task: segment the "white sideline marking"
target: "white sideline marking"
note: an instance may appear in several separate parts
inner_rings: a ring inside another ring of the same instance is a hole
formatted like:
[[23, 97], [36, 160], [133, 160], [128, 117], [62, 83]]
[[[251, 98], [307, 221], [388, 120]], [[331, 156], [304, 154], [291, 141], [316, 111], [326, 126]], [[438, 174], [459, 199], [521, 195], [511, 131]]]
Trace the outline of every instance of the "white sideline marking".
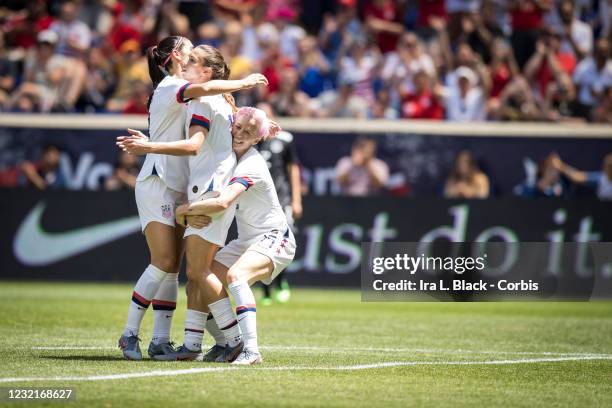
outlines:
[[529, 351], [495, 351], [485, 350], [481, 351], [475, 350], [453, 349], [403, 348], [350, 347], [341, 347], [333, 348], [329, 347], [307, 346], [261, 346], [262, 349], [277, 350], [289, 350], [335, 351], [360, 352], [358, 351], [373, 352], [387, 352], [391, 353], [402, 352], [430, 353], [451, 354], [498, 354], [521, 355], [538, 355], [561, 356], [589, 356], [612, 357], [612, 354], [606, 354], [586, 352], [582, 353], [545, 352]]
[[[405, 348], [348, 347], [340, 347], [334, 348], [330, 347], [310, 346], [273, 346], [261, 346], [260, 348], [266, 350], [308, 351], [357, 352], [361, 351], [368, 352], [398, 353], [405, 352], [428, 353], [453, 354], [488, 354], [499, 355], [503, 354], [510, 355], [533, 355], [556, 356], [592, 356], [605, 357], [612, 356], [612, 354], [608, 354], [585, 352], [578, 353], [548, 352], [526, 351], [495, 351], [485, 350], [481, 351], [475, 350], [451, 349]], [[32, 350], [109, 350], [116, 350], [118, 347], [106, 346], [33, 346]]]
[[[296, 371], [300, 370], [315, 371], [350, 371], [408, 366], [431, 365], [501, 365], [534, 363], [591, 360], [612, 360], [612, 356], [587, 356], [577, 357], [555, 357], [509, 360], [465, 361], [402, 361], [353, 365], [324, 367], [320, 366], [309, 367], [303, 366], [254, 367], [249, 369], [259, 371]], [[93, 376], [39, 377], [22, 377], [0, 378], [0, 383], [25, 382], [48, 381], [98, 381], [154, 377], [183, 375], [246, 369], [242, 367], [225, 366], [227, 367], [208, 367], [173, 370], [158, 370], [146, 372], [139, 372]]]

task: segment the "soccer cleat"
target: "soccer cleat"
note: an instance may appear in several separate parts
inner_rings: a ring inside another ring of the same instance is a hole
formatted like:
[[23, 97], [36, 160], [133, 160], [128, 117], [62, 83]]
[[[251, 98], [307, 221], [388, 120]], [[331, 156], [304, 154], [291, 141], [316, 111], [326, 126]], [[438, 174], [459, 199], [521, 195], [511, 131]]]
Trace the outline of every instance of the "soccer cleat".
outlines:
[[125, 358], [129, 360], [142, 360], [142, 354], [139, 345], [140, 339], [135, 335], [128, 336], [122, 335], [118, 342], [118, 346], [122, 351]]
[[217, 358], [222, 357], [225, 352], [226, 347], [215, 344], [204, 354], [203, 359], [204, 362], [215, 362]]
[[203, 357], [201, 349], [196, 351], [191, 350], [184, 345], [181, 346], [175, 350], [173, 360], [184, 361], [202, 361]]
[[230, 364], [237, 365], [249, 365], [260, 364], [264, 361], [260, 353], [244, 348], [235, 360]]
[[231, 347], [227, 344], [225, 348], [224, 354], [218, 357], [214, 362], [225, 363], [231, 363], [236, 359], [243, 349], [244, 345], [242, 341], [234, 347]]
[[263, 306], [268, 306], [272, 305], [273, 302], [271, 297], [264, 297], [260, 300], [259, 304], [261, 304]]
[[148, 348], [148, 354], [151, 359], [159, 361], [176, 361], [176, 350], [173, 343], [169, 342], [158, 344], [151, 342]]

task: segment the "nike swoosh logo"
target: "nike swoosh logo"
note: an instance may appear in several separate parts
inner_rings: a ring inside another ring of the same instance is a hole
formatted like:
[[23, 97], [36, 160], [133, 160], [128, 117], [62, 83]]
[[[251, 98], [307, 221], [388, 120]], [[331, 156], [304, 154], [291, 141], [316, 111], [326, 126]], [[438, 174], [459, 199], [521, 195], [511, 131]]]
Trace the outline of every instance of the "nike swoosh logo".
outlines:
[[23, 264], [29, 266], [45, 266], [79, 254], [127, 235], [140, 231], [141, 227], [138, 215], [113, 221], [64, 232], [52, 233], [44, 231], [41, 225], [41, 219], [46, 206], [46, 202], [41, 202], [32, 209], [18, 228], [13, 245], [15, 257]]

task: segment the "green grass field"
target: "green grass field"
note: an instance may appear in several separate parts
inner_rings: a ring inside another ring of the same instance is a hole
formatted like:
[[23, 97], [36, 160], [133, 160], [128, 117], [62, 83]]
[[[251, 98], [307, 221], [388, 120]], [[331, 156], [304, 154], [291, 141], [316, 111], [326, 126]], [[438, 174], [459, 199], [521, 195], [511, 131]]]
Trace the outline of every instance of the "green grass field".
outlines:
[[[358, 291], [294, 290], [290, 304], [258, 308], [259, 338], [265, 360], [261, 366], [235, 368], [219, 364], [184, 362], [124, 361], [115, 346], [123, 327], [132, 285], [88, 284], [42, 284], [1, 282], [0, 287], [2, 310], [0, 317], [0, 387], [75, 387], [77, 400], [59, 406], [112, 407], [230, 406], [369, 406], [612, 406], [612, 302], [568, 303], [362, 303]], [[185, 300], [183, 295], [174, 318], [173, 339], [181, 342]], [[150, 315], [145, 318], [142, 348], [147, 348], [152, 323]], [[22, 406], [39, 406], [43, 404], [30, 403]]]

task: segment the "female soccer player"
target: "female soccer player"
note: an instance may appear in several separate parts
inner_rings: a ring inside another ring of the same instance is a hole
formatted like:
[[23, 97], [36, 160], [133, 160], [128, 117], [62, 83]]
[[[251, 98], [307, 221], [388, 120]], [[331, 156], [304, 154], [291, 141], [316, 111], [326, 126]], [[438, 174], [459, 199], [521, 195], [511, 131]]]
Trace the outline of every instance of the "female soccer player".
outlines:
[[[188, 162], [188, 179], [183, 191], [187, 191], [189, 201], [200, 199], [205, 193], [228, 183], [235, 163], [231, 145], [231, 122], [235, 108], [233, 101], [221, 95], [198, 98], [190, 102], [187, 115], [187, 131], [189, 139], [172, 143], [152, 142], [140, 137], [132, 137], [120, 142], [123, 148], [134, 154], [155, 153], [166, 155], [178, 155], [187, 152], [192, 155]], [[201, 348], [202, 338], [209, 309], [225, 338], [227, 346], [228, 360], [233, 360], [242, 349], [242, 343], [239, 328], [235, 316], [223, 285], [210, 269], [216, 250], [225, 243], [227, 232], [234, 215], [229, 211], [205, 228], [201, 229], [187, 228], [185, 232], [186, 243], [188, 284], [187, 288], [188, 302], [185, 324], [185, 340], [183, 346], [166, 359], [194, 360], [202, 358]], [[225, 79], [229, 77], [229, 70], [218, 50], [209, 46], [200, 46], [193, 49], [192, 56], [194, 63], [188, 66], [184, 77], [195, 82], [205, 82], [211, 79]]]
[[[177, 276], [183, 252], [183, 227], [176, 227], [174, 220], [174, 207], [185, 201], [188, 182], [188, 171], [187, 162], [184, 158], [161, 155], [157, 151], [149, 150], [139, 175], [135, 190], [138, 211], [151, 256], [150, 264], [138, 280], [134, 289], [124, 332], [118, 343], [127, 359], [138, 360], [142, 358], [138, 335], [142, 319], [149, 305], [153, 302], [154, 316], [154, 335], [147, 351], [152, 358], [160, 360], [170, 359], [174, 351], [169, 341], [171, 320], [176, 304], [178, 285]], [[216, 95], [267, 83], [265, 77], [256, 74], [239, 81], [213, 81], [196, 84], [181, 78], [193, 47], [190, 41], [184, 37], [172, 36], [164, 39], [157, 45], [147, 50], [149, 73], [153, 83], [154, 91], [149, 101], [149, 126], [150, 140], [178, 156], [193, 154], [193, 148], [184, 141], [184, 126], [186, 118], [186, 102], [191, 99], [208, 95]], [[118, 144], [122, 147], [135, 144], [133, 137], [119, 137]], [[137, 131], [129, 130], [132, 135], [139, 135]]]
[[199, 226], [199, 221], [189, 219], [194, 215], [207, 215], [213, 218], [226, 213], [234, 208], [238, 230], [238, 238], [232, 241], [218, 252], [212, 267], [213, 272], [226, 283], [236, 302], [236, 311], [245, 346], [233, 363], [244, 365], [262, 363], [262, 358], [257, 345], [255, 298], [250, 286], [258, 280], [268, 284], [292, 261], [295, 254], [296, 245], [294, 237], [280, 203], [266, 162], [254, 146], [269, 134], [270, 124], [264, 112], [254, 108], [240, 108], [236, 114], [232, 130], [232, 146], [238, 161], [234, 174], [228, 186], [221, 189], [217, 197], [204, 199], [179, 206], [176, 212], [177, 223], [183, 225], [192, 223], [188, 228]]

